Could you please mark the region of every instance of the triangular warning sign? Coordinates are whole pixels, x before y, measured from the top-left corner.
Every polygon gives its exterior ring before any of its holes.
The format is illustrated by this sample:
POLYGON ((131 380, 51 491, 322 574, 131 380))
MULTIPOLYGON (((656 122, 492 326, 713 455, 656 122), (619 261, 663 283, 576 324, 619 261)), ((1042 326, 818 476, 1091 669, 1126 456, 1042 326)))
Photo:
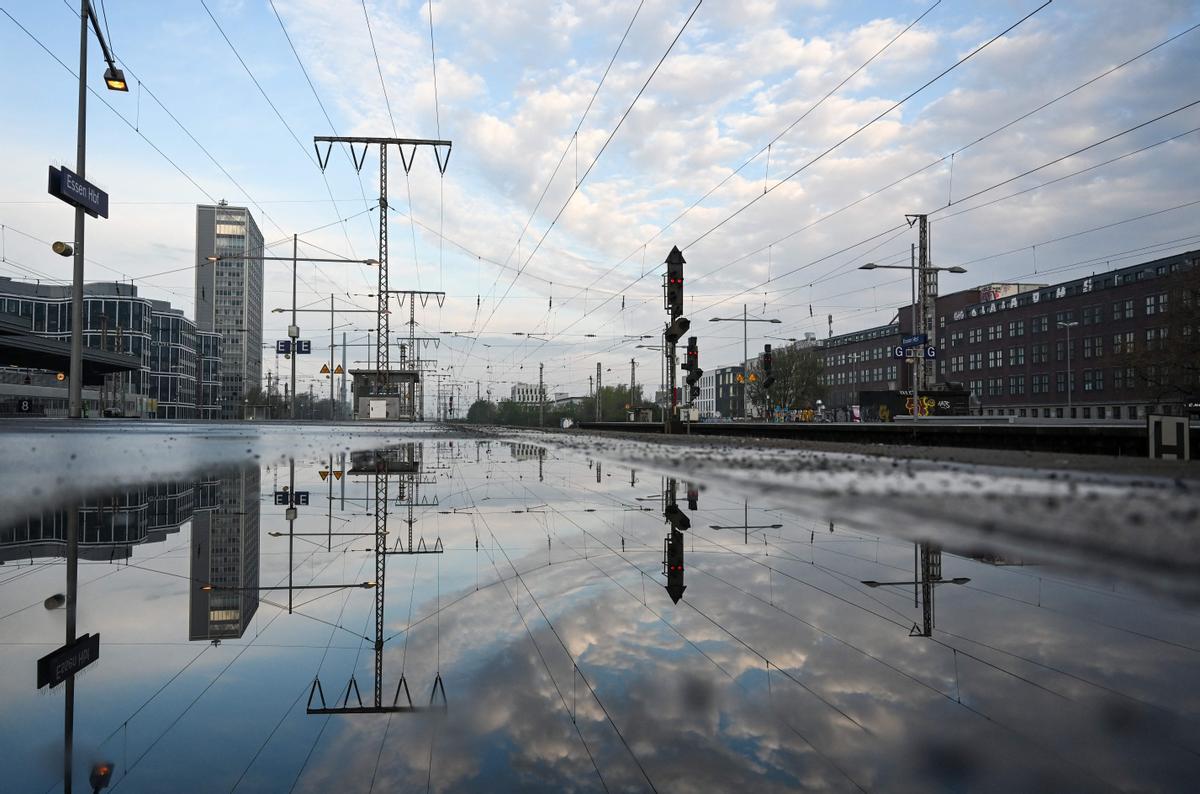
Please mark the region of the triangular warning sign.
POLYGON ((330 370, 327 364, 323 364, 321 370, 320 369, 321 374, 327 374, 331 371, 330 370))
POLYGON ((344 372, 343 367, 339 364, 334 371, 334 374, 340 374, 338 375, 344 374, 344 372))
POLYGON ((335 478, 335 479, 340 480, 342 477, 344 473, 343 471, 334 471, 333 474, 335 478))
POLYGON ((323 482, 327 479, 330 473, 328 470, 322 470, 318 472, 323 482))

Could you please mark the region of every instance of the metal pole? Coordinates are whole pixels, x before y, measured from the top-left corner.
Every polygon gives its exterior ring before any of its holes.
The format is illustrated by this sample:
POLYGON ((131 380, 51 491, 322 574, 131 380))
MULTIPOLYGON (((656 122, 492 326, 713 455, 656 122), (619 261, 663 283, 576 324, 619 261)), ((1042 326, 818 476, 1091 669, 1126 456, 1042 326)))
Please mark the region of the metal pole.
MULTIPOLYGON (((539 389, 538 393, 539 399, 539 427, 544 427, 544 401, 543 368, 543 364, 539 362, 539 389)), ((477 397, 478 395, 478 383, 477 385, 477 397)))
POLYGON ((743 327, 744 331, 743 360, 743 379, 741 393, 742 400, 741 411, 743 420, 747 419, 747 397, 746 393, 749 381, 748 362, 748 315, 747 304, 743 305, 743 327))
MULTIPOLYGON (((73 261, 71 346, 69 369, 69 418, 76 419, 82 418, 82 367, 84 268, 84 211, 78 205, 75 209, 74 228, 74 257, 73 261)), ((82 180, 85 176, 86 142, 86 123, 88 16, 88 0, 81 0, 80 18, 81 22, 77 128, 77 153, 76 172, 82 180)))
POLYGON ((596 368, 595 410, 597 423, 602 421, 602 382, 601 365, 598 361, 596 368))
POLYGON ((336 407, 335 394, 335 377, 334 373, 335 365, 334 319, 334 295, 330 294, 330 354, 329 358, 330 398, 330 422, 336 421, 335 405, 336 407))
POLYGON ((1068 378, 1067 390, 1068 392, 1068 418, 1073 418, 1073 403, 1072 399, 1073 385, 1073 373, 1071 361, 1071 349, 1070 330, 1072 326, 1066 324, 1067 338, 1067 356, 1068 378))
POLYGON ((629 399, 631 411, 634 413, 634 417, 636 420, 637 404, 635 399, 636 367, 636 359, 631 358, 630 382, 629 399))
POLYGON ((298 238, 294 233, 293 238, 292 306, 292 313, 291 324, 289 328, 289 337, 292 343, 291 356, 291 387, 290 418, 294 423, 297 419, 296 410, 297 379, 296 370, 297 348, 299 332, 297 321, 296 301, 297 289, 297 260, 298 238))
MULTIPOLYGON (((913 334, 920 333, 917 326, 917 281, 919 277, 916 256, 916 244, 910 244, 910 274, 912 278, 912 318, 913 334)), ((923 358, 914 359, 911 367, 913 402, 913 417, 914 423, 918 421, 919 411, 919 391, 920 369, 923 365, 923 358)))

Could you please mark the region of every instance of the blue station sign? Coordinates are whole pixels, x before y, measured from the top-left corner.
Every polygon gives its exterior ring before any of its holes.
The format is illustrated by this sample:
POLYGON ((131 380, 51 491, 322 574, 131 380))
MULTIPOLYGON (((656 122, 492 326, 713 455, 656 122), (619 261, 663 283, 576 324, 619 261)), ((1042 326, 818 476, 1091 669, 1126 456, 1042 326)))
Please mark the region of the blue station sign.
POLYGON ((63 201, 81 208, 93 217, 108 217, 108 194, 68 169, 50 166, 48 192, 63 201))
POLYGON ((902 337, 901 342, 901 346, 905 348, 916 347, 925 345, 928 340, 928 336, 922 333, 902 337))

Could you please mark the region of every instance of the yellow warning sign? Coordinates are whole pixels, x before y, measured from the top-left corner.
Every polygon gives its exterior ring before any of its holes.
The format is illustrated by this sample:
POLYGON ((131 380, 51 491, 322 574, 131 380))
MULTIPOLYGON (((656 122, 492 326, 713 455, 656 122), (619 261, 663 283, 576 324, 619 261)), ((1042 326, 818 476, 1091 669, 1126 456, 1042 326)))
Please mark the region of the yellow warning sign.
POLYGON ((329 374, 330 370, 327 364, 323 364, 321 370, 319 371, 323 374, 329 374))
POLYGON ((339 364, 334 371, 334 374, 340 374, 338 375, 344 374, 344 370, 342 366, 339 364))
POLYGON ((339 471, 334 471, 333 474, 335 478, 335 479, 340 480, 345 472, 339 471))
POLYGON ((320 470, 319 473, 322 481, 325 481, 328 477, 330 473, 328 470, 320 470))
POLYGON ((750 382, 757 382, 758 379, 756 374, 752 373, 751 373, 749 377, 750 382))

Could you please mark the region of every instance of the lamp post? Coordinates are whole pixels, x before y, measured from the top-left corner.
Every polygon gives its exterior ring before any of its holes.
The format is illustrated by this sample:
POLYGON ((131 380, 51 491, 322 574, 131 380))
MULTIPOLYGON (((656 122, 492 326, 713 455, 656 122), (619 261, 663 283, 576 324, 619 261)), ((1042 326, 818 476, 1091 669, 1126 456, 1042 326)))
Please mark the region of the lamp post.
MULTIPOLYGON (((297 271, 297 262, 342 263, 358 263, 376 267, 380 263, 375 259, 360 259, 297 257, 298 236, 293 234, 293 255, 289 257, 275 257, 259 256, 253 258, 265 261, 291 261, 293 265, 292 270, 292 316, 288 331, 289 337, 292 341, 291 366, 291 374, 290 419, 294 422, 296 418, 296 341, 300 335, 296 317, 297 271)), ((241 255, 208 255, 207 261, 215 263, 228 259, 246 259, 241 255)))
POLYGON ((771 318, 749 318, 747 305, 743 304, 743 318, 710 318, 710 322, 719 322, 726 321, 743 323, 743 382, 741 386, 741 411, 743 420, 747 417, 746 404, 746 386, 748 359, 748 322, 761 322, 779 324, 782 320, 771 318))
POLYGON ((1071 328, 1079 325, 1079 321, 1058 321, 1056 326, 1066 329, 1067 337, 1066 341, 1067 379, 1067 388, 1068 412, 1071 416, 1068 418, 1073 418, 1073 371, 1071 361, 1071 340, 1070 338, 1071 328))
MULTIPOLYGON (((85 221, 85 210, 76 205, 74 221, 72 297, 71 308, 71 344, 69 370, 69 418, 76 419, 82 418, 82 347, 85 221)), ((104 77, 108 90, 129 92, 123 73, 117 66, 88 0, 80 0, 80 62, 78 76, 77 151, 76 173, 80 179, 85 179, 86 148, 87 49, 89 21, 101 46, 107 67, 104 77)), ((69 625, 67 633, 73 633, 73 625, 69 625)), ((71 780, 68 771, 67 784, 71 780)))
MULTIPOLYGON (((897 265, 882 265, 871 262, 862 265, 858 268, 862 270, 887 269, 906 270, 911 272, 912 300, 912 333, 918 333, 917 322, 918 309, 917 292, 917 279, 928 272, 946 272, 958 274, 967 273, 966 269, 960 266, 944 267, 937 267, 929 265, 921 267, 916 264, 916 248, 914 244, 911 248, 911 264, 907 266, 897 265)), ((915 367, 920 364, 914 364, 912 381, 913 403, 913 415, 914 423, 919 419, 919 398, 917 373, 915 367)), ((924 359, 917 359, 918 363, 924 359)))

